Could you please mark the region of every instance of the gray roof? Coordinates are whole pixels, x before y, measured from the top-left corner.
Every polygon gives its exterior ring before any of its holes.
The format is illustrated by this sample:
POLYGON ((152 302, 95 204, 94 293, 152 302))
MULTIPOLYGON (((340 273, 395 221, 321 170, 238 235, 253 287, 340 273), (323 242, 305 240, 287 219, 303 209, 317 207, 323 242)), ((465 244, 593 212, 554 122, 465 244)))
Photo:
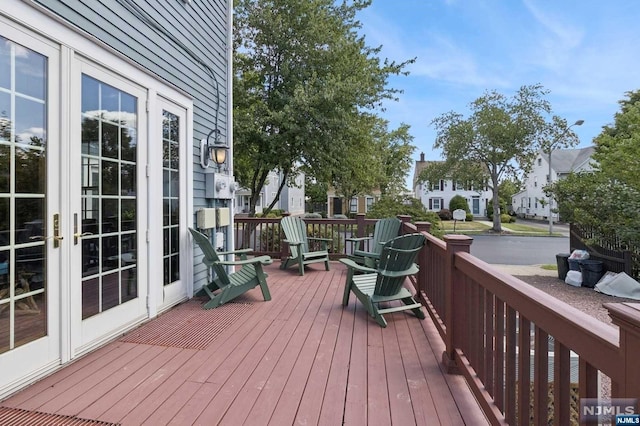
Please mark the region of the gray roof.
MULTIPOLYGON (((590 147, 575 149, 560 149, 552 151, 552 169, 558 174, 568 173, 577 169, 587 164, 595 149, 592 145, 590 147)), ((547 158, 546 153, 544 158, 547 158)))

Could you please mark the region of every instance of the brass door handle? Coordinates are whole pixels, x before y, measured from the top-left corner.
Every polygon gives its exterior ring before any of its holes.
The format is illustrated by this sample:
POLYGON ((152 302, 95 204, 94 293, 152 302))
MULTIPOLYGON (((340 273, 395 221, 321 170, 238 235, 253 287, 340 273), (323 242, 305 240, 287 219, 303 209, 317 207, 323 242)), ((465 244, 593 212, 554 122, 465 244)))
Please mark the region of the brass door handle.
POLYGON ((73 236, 74 240, 74 245, 77 245, 80 239, 85 236, 94 235, 92 232, 80 232, 80 230, 78 224, 78 215, 76 212, 74 215, 74 232, 73 236))
POLYGON ((45 241, 45 240, 54 239, 54 241, 60 241, 64 239, 64 237, 62 236, 54 235, 52 236, 47 236, 49 237, 41 236, 34 236, 28 237, 32 240, 45 241))

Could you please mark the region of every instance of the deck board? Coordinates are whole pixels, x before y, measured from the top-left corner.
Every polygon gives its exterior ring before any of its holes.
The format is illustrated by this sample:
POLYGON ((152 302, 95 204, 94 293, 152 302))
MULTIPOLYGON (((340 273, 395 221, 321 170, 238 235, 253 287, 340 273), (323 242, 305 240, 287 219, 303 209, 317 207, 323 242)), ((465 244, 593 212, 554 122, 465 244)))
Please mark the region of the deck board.
POLYGON ((272 301, 264 302, 258 287, 234 302, 250 304, 249 312, 226 328, 203 350, 117 341, 113 341, 1 402, 0 406, 75 416, 125 425, 187 425, 191 424, 252 425, 320 424, 329 425, 482 424, 486 420, 462 377, 444 374, 440 361, 444 345, 430 319, 419 320, 406 311, 386 315, 389 327, 382 329, 352 295, 346 307, 341 306, 345 272, 343 264, 332 262, 330 271, 310 266, 302 277, 293 270, 280 270, 277 263, 266 268, 272 301))

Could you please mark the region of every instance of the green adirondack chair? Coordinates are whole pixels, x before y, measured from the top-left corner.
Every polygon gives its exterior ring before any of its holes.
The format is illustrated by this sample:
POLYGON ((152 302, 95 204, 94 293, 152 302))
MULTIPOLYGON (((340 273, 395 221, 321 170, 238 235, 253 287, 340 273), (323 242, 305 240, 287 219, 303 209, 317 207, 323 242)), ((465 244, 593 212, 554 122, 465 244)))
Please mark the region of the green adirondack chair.
POLYGON ((354 238, 347 238, 346 241, 350 241, 354 244, 351 258, 357 263, 370 267, 375 267, 375 263, 379 258, 383 247, 386 242, 398 236, 401 225, 401 221, 394 217, 379 219, 375 224, 373 236, 354 238), (363 242, 370 239, 368 250, 363 250, 363 242))
POLYGON ((329 256, 326 244, 332 240, 327 238, 308 237, 306 223, 300 217, 294 216, 286 216, 281 221, 281 226, 286 238, 284 242, 288 243, 290 254, 281 264, 281 269, 285 269, 293 265, 298 265, 300 275, 304 275, 304 266, 313 263, 324 262, 326 271, 329 271, 329 256), (322 249, 313 251, 310 248, 310 241, 320 241, 322 249))
POLYGON ((426 239, 420 232, 397 237, 389 241, 384 245, 376 268, 369 268, 358 264, 351 259, 339 259, 348 267, 347 278, 343 298, 343 305, 347 306, 351 291, 363 303, 368 312, 380 326, 386 327, 387 323, 382 315, 407 310, 411 310, 419 319, 424 319, 425 315, 421 308, 421 304, 415 300, 410 291, 404 287, 405 278, 418 272, 418 267, 414 262, 418 253, 426 243, 426 239), (401 299, 404 305, 397 306, 381 307, 380 304, 401 299))
POLYGON ((222 305, 259 285, 265 301, 272 300, 266 280, 267 276, 264 272, 262 266, 273 262, 269 256, 263 256, 247 258, 247 254, 251 249, 222 252, 217 252, 205 235, 189 227, 190 233, 204 254, 203 263, 214 270, 215 277, 209 284, 205 285, 197 295, 207 295, 210 299, 202 308, 211 309, 222 305), (228 255, 240 255, 241 260, 220 260, 219 255, 228 255), (228 274, 224 265, 231 265, 240 266, 241 268, 232 273, 228 274))

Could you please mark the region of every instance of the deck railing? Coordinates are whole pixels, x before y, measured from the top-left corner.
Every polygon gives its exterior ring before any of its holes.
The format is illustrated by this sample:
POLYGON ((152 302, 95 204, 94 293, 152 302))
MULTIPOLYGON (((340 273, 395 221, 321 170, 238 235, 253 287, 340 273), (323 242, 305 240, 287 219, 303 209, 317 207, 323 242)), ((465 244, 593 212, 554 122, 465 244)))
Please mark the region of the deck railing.
MULTIPOLYGON (((425 232, 428 242, 419 257, 420 271, 413 281, 416 291, 434 322, 445 344, 442 362, 447 371, 464 375, 490 421, 494 424, 550 424, 564 425, 579 422, 579 401, 583 398, 640 398, 640 364, 636 361, 640 348, 640 304, 605 304, 615 326, 608 325, 531 286, 516 278, 501 272, 470 254, 471 237, 460 235, 445 235, 444 241, 429 235, 429 223, 410 223, 408 217, 403 217, 402 233, 425 232)), ((332 254, 334 258, 344 256, 351 251, 344 243, 349 236, 365 236, 372 232, 375 221, 359 216, 355 219, 307 219, 314 233, 333 235, 332 254)), ((285 247, 256 244, 262 239, 275 238, 277 219, 260 219, 236 218, 236 240, 239 246, 250 247, 258 252, 280 257, 285 247), (253 237, 265 233, 270 237, 253 237)))

